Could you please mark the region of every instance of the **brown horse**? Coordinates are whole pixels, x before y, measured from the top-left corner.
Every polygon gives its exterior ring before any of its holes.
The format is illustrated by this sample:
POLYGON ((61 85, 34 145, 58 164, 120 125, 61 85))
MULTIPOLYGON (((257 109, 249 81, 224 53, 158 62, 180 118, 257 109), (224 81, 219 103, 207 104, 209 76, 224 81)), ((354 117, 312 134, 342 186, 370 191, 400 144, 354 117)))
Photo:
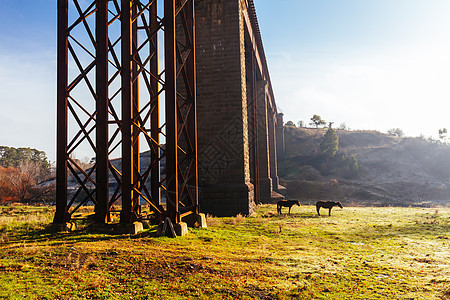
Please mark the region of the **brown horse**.
POLYGON ((340 202, 326 201, 318 201, 316 204, 316 209, 319 216, 320 216, 319 210, 321 209, 319 208, 328 208, 329 210, 329 216, 331 216, 331 209, 335 206, 337 206, 341 208, 342 209, 343 207, 341 203, 340 202))
POLYGON ((295 200, 282 200, 277 202, 277 210, 278 214, 281 214, 281 208, 284 207, 288 207, 289 209, 289 215, 290 213, 291 207, 296 204, 299 206, 301 206, 300 205, 299 201, 295 200))

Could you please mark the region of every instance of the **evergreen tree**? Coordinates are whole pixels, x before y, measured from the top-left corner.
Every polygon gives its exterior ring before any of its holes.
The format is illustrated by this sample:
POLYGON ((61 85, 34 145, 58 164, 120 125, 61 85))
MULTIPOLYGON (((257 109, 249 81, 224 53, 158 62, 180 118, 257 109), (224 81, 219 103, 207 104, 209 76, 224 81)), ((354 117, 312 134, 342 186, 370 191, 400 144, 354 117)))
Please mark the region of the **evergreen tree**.
POLYGON ((49 174, 50 170, 50 164, 48 160, 44 151, 40 151, 36 149, 30 148, 17 148, 4 146, 0 146, 0 166, 4 168, 12 167, 17 168, 25 162, 30 162, 34 163, 40 167, 40 175, 45 176, 49 174))
POLYGON ((328 158, 330 158, 334 157, 339 147, 339 139, 334 129, 333 128, 329 128, 324 136, 319 148, 321 154, 328 158))

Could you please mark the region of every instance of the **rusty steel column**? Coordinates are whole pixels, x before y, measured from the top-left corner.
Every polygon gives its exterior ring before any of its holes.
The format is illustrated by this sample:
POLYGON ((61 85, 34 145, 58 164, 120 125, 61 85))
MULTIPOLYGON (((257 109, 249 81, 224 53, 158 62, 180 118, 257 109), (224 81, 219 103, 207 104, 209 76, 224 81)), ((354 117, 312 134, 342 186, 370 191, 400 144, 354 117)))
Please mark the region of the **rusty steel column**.
POLYGON ((56 178, 56 212, 54 218, 53 223, 60 224, 67 222, 67 163, 67 118, 68 114, 67 107, 67 92, 68 78, 67 74, 68 66, 68 0, 58 0, 57 23, 57 71, 57 155, 56 178))
MULTIPOLYGON (((151 127, 151 137, 155 143, 150 147, 151 151, 151 160, 155 165, 154 169, 151 172, 151 189, 152 201, 154 205, 159 206, 161 205, 161 175, 160 168, 161 164, 160 159, 161 159, 160 138, 161 131, 160 128, 160 119, 159 112, 160 108, 159 101, 159 85, 158 76, 151 76, 150 79, 151 90, 150 97, 150 107, 151 113, 150 117, 151 127)), ((159 51, 158 34, 154 34, 151 38, 150 45, 150 52, 154 54, 150 61, 150 73, 159 75, 159 51)), ((156 0, 155 3, 151 6, 149 19, 150 31, 153 33, 158 31, 158 3, 156 0)))
POLYGON ((180 1, 166 0, 164 8, 165 28, 165 71, 166 123, 166 173, 167 195, 167 213, 173 222, 180 223, 182 218, 198 212, 198 179, 197 166, 196 101, 195 56, 194 0, 180 1))
POLYGON ((131 223, 132 205, 133 173, 133 164, 132 121, 133 123, 132 116, 132 87, 131 80, 132 60, 131 53, 132 45, 131 22, 131 1, 122 0, 121 4, 122 54, 122 125, 122 210, 120 218, 121 223, 131 223))
POLYGON ((187 60, 186 65, 188 76, 188 89, 191 97, 190 101, 192 106, 187 117, 187 124, 189 140, 192 148, 190 153, 192 161, 191 171, 188 178, 188 191, 191 195, 193 201, 194 207, 193 211, 197 214, 199 213, 198 198, 198 162, 197 158, 198 156, 197 149, 198 151, 197 140, 197 101, 196 97, 197 93, 196 88, 196 64, 195 41, 195 1, 193 0, 186 3, 186 16, 187 34, 190 39, 189 43, 190 43, 191 52, 187 60))
POLYGON ((131 27, 131 32, 132 42, 131 49, 132 63, 131 67, 132 101, 132 144, 133 166, 132 164, 133 172, 133 179, 132 184, 133 188, 132 193, 132 221, 135 220, 140 212, 140 200, 139 193, 134 189, 140 190, 141 183, 140 179, 140 154, 139 133, 138 121, 140 104, 139 103, 139 76, 138 65, 135 57, 138 53, 139 44, 138 21, 138 6, 132 3, 131 14, 131 18, 132 22, 131 27))
POLYGON ((97 111, 96 130, 96 144, 97 148, 96 159, 97 164, 96 177, 96 182, 97 186, 96 195, 97 200, 96 219, 96 223, 105 223, 108 213, 109 192, 108 165, 108 143, 109 139, 108 134, 108 77, 108 0, 96 0, 96 7, 97 11, 96 18, 96 39, 97 43, 96 56, 96 89, 97 93, 96 106, 97 111))
POLYGON ((70 221, 73 215, 82 205, 91 204, 95 205, 96 217, 96 222, 105 223, 108 207, 107 183, 108 153, 108 70, 108 16, 111 12, 107 9, 107 1, 94 0, 88 1, 71 0, 58 2, 58 91, 57 168, 57 211, 55 215, 55 223, 64 223, 70 221), (99 159, 99 170, 96 164, 86 169, 74 155, 80 150, 82 156, 91 155, 99 159), (93 175, 97 170, 98 180, 94 180, 93 175), (69 23, 68 15, 76 17, 69 23), (68 186, 70 174, 70 194, 68 186), (95 22, 90 21, 95 17, 95 22), (91 27, 95 26, 95 32, 91 27))
POLYGON ((176 53, 176 29, 175 24, 176 20, 175 5, 175 0, 164 0, 164 13, 165 25, 164 36, 165 52, 165 90, 166 130, 166 180, 167 190, 166 197, 168 215, 174 223, 180 221, 178 206, 178 171, 177 167, 178 155, 178 120, 176 84, 177 84, 176 76, 177 72, 176 53))

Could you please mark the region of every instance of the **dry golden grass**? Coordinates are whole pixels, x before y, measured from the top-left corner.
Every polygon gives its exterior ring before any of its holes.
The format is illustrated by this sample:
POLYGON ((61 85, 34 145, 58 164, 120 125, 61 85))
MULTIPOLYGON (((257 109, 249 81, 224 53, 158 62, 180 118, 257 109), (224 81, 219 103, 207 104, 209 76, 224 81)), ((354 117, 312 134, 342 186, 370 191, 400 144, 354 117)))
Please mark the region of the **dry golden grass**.
POLYGON ((209 214, 207 214, 206 217, 207 222, 208 226, 218 226, 222 224, 224 222, 219 218, 215 217, 209 214))
POLYGON ((241 215, 243 214, 238 214, 233 218, 232 219, 232 224, 235 225, 243 223, 245 220, 245 216, 241 215))

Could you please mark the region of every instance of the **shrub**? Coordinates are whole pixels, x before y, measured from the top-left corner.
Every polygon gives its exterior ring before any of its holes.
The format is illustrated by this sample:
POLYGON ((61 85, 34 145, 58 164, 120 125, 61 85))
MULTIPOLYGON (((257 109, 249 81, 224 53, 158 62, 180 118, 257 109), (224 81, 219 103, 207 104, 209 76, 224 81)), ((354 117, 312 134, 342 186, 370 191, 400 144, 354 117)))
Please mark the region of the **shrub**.
POLYGON ((52 197, 54 186, 50 184, 45 185, 45 184, 38 186, 37 183, 42 177, 41 171, 42 171, 41 165, 39 162, 35 162, 28 160, 24 160, 16 167, 0 167, 0 203, 15 202, 25 202, 34 201, 42 199, 48 199, 52 197))
POLYGON ((334 157, 339 148, 339 139, 334 129, 333 128, 329 128, 324 136, 319 148, 320 153, 327 158, 330 158, 334 157))

